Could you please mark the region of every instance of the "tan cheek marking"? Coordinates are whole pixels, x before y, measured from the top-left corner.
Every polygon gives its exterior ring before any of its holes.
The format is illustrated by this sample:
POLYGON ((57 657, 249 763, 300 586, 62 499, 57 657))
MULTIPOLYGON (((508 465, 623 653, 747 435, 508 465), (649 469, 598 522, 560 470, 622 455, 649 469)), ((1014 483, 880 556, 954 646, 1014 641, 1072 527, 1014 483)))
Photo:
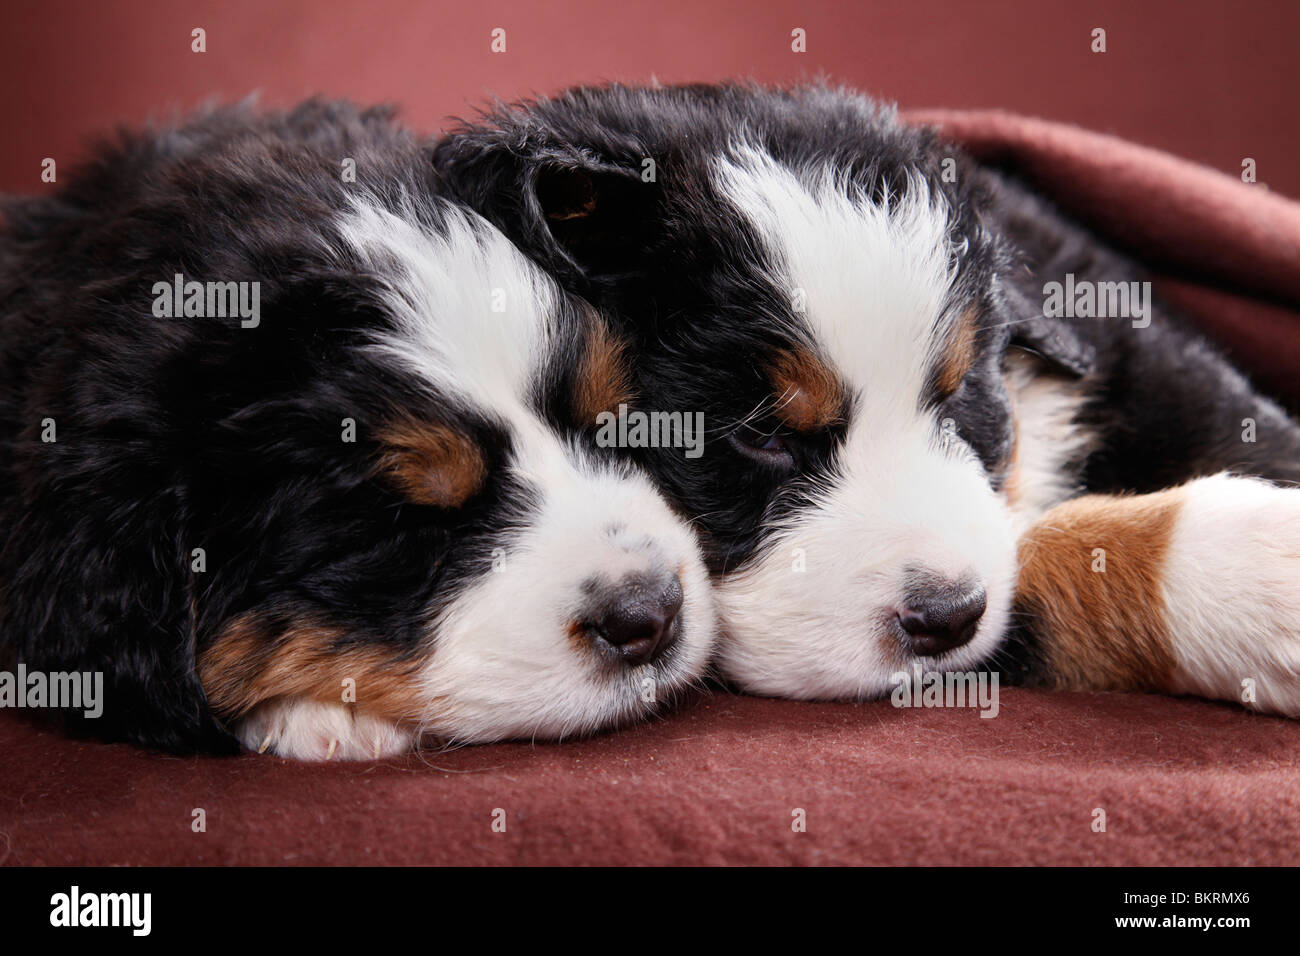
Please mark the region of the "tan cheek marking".
POLYGON ((1005 466, 1002 490, 1008 506, 1014 510, 1020 506, 1022 500, 1019 419, 1014 391, 1008 381, 1006 391, 1009 399, 1012 433, 1012 444, 1011 451, 1005 466))
POLYGON ((594 659, 593 638, 587 627, 578 620, 570 620, 566 625, 567 643, 574 653, 584 660, 594 659))
POLYGON ((774 415, 788 426, 798 431, 814 431, 842 421, 847 398, 846 393, 837 375, 811 351, 801 348, 780 353, 768 369, 768 376, 777 399, 774 415))
POLYGON ((1178 489, 1140 496, 1084 496, 1051 509, 1022 537, 1019 547, 1020 572, 1016 610, 1035 633, 1043 649, 1047 671, 1043 682, 1056 688, 1083 690, 1160 690, 1166 688, 1175 665, 1161 591, 1161 576, 1172 532, 1181 507, 1182 493, 1178 489), (1094 570, 1097 548, 1104 549, 1105 571, 1094 570))
POLYGON ((976 340, 977 318, 975 311, 971 309, 965 312, 949 332, 947 345, 937 373, 936 387, 940 395, 945 397, 955 392, 972 367, 976 353, 976 340))
POLYGON ((576 379, 574 398, 575 413, 580 424, 593 424, 601 413, 616 411, 619 404, 629 402, 632 396, 631 375, 626 356, 624 343, 618 339, 598 320, 592 317, 586 348, 576 379))
POLYGON ((379 465, 380 470, 403 496, 414 503, 444 508, 459 507, 482 487, 487 471, 481 450, 463 433, 443 425, 427 422, 401 422, 391 424, 381 431, 379 437, 384 449, 379 465))
POLYGON ((231 720, 245 715, 261 703, 279 697, 307 698, 327 703, 344 703, 344 679, 355 681, 356 708, 368 714, 394 720, 423 718, 432 702, 426 699, 414 674, 420 662, 397 659, 390 649, 375 646, 336 649, 338 630, 302 623, 293 625, 279 635, 273 635, 255 613, 235 617, 198 659, 198 673, 211 707, 219 716, 231 720))

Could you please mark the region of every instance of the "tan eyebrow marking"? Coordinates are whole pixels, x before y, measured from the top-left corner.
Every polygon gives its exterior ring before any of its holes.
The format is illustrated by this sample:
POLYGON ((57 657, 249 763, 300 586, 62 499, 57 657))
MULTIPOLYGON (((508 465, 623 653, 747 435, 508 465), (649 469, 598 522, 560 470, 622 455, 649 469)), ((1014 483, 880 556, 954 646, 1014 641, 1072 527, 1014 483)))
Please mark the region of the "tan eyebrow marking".
POLYGON ((379 439, 384 448, 378 468, 403 496, 414 503, 444 508, 456 508, 475 494, 482 486, 488 472, 482 451, 465 433, 439 423, 407 420, 390 423, 379 432, 379 439))
POLYGON ((778 400, 773 414, 788 426, 798 431, 812 431, 843 421, 848 394, 836 373, 808 348, 797 347, 779 353, 766 371, 778 400))
POLYGON ((625 344, 611 333, 600 319, 591 316, 585 350, 576 375, 573 400, 575 412, 580 424, 593 424, 602 412, 615 411, 619 404, 628 402, 632 396, 631 371, 628 364, 625 344))
POLYGON ((935 381, 935 387, 941 396, 946 397, 956 391, 973 364, 976 352, 977 313, 973 307, 965 311, 948 331, 944 353, 939 365, 935 381))

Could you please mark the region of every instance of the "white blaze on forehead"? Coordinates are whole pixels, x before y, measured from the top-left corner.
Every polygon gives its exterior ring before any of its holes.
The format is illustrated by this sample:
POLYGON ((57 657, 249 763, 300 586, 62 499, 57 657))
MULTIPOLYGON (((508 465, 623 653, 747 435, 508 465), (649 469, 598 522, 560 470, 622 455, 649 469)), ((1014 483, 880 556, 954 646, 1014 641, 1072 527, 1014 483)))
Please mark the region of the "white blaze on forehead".
POLYGON ((530 405, 529 395, 536 377, 558 341, 561 295, 557 287, 497 229, 473 211, 443 205, 436 229, 423 223, 418 210, 406 205, 395 211, 357 200, 341 224, 342 237, 383 282, 385 303, 395 327, 373 346, 395 358, 419 379, 509 427, 513 442, 512 471, 531 482, 548 500, 559 501, 592 483, 600 483, 608 470, 625 476, 626 466, 596 463, 580 444, 556 434, 530 405))
POLYGON ((528 396, 535 378, 557 340, 560 294, 554 284, 522 255, 502 233, 474 212, 443 205, 436 229, 424 224, 416 209, 406 205, 395 212, 364 201, 355 201, 340 225, 343 238, 383 283, 386 309, 396 328, 374 344, 432 387, 510 427, 515 443, 514 470, 541 486, 574 481, 573 468, 588 469, 588 458, 553 433, 529 405, 528 396))
POLYGON ((381 346, 430 383, 486 411, 518 412, 502 404, 523 403, 538 362, 547 354, 556 333, 557 290, 499 231, 473 212, 445 206, 437 230, 422 225, 414 209, 404 209, 397 213, 357 200, 341 224, 342 237, 385 283, 388 312, 398 329, 381 346))
POLYGON ((791 302, 800 290, 807 310, 801 317, 812 333, 818 350, 854 389, 879 397, 916 399, 924 385, 926 373, 943 344, 955 274, 945 201, 941 195, 932 195, 923 177, 912 177, 906 196, 873 198, 852 192, 831 168, 797 174, 756 149, 741 146, 716 164, 714 173, 719 189, 758 231, 780 274, 773 277, 791 302))

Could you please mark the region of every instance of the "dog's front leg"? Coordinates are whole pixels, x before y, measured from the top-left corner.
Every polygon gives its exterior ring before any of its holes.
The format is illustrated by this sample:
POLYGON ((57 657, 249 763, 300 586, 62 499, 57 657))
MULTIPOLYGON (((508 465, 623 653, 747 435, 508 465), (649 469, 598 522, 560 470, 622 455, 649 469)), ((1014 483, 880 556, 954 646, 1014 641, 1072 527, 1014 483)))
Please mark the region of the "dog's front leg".
POLYGON ((1153 494, 1125 496, 1091 495, 1073 499, 1046 512, 1021 538, 1019 549, 1021 567, 1016 604, 1018 626, 1034 652, 1030 681, 1061 689, 1136 690, 1192 694, 1237 702, 1260 711, 1300 717, 1300 489, 1281 487, 1260 480, 1219 475, 1153 494))

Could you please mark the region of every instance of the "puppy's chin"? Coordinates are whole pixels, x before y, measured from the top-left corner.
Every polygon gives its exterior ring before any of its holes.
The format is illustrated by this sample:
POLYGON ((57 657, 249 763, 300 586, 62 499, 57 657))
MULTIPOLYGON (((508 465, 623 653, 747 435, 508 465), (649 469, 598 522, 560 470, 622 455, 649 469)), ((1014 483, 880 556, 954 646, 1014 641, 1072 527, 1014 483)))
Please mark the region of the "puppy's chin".
POLYGON ((685 656, 667 655, 657 662, 611 672, 581 672, 587 668, 579 664, 564 691, 548 695, 549 685, 539 685, 537 692, 506 702, 496 700, 484 707, 472 700, 449 701, 437 709, 437 717, 417 725, 421 746, 480 744, 511 740, 562 741, 634 724, 670 705, 700 674, 702 667, 689 650, 685 656))

